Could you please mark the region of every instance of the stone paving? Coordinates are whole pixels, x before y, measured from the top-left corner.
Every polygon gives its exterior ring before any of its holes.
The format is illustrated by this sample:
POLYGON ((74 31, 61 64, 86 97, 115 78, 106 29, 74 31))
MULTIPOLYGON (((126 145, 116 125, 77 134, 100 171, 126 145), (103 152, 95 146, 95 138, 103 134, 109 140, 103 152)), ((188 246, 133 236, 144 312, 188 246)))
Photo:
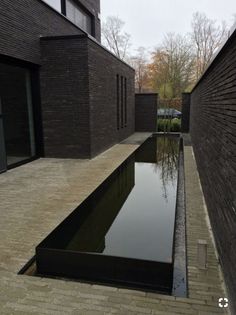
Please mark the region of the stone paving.
POLYGON ((211 232, 191 145, 185 148, 186 203, 187 207, 187 236, 188 278, 189 298, 178 298, 140 291, 122 289, 111 287, 68 281, 19 275, 16 274, 34 254, 35 246, 73 210, 124 160, 147 138, 150 134, 136 134, 122 144, 116 145, 94 159, 90 160, 75 160, 41 159, 12 170, 0 175, 0 300, 0 314, 56 314, 89 314, 131 314, 135 315, 148 314, 174 314, 196 314, 200 315, 213 314, 227 314, 227 309, 218 308, 218 298, 226 295, 223 289, 223 284, 212 240, 211 232), (208 240, 208 267, 206 271, 198 269, 196 260, 197 244, 198 239, 208 240))

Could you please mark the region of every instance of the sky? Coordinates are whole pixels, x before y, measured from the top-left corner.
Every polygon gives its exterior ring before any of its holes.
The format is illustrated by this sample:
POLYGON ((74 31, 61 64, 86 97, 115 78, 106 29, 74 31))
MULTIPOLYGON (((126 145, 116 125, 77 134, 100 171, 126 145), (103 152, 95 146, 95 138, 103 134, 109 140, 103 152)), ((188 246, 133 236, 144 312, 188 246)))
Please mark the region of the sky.
POLYGON ((191 21, 193 13, 197 11, 204 12, 210 18, 219 21, 225 20, 228 26, 232 26, 234 19, 233 15, 236 14, 236 0, 153 0, 101 0, 101 19, 103 20, 108 16, 112 15, 117 16, 125 22, 125 31, 131 35, 132 49, 133 53, 138 47, 142 46, 150 50, 154 47, 158 46, 166 33, 171 32, 184 34, 191 31, 191 21))

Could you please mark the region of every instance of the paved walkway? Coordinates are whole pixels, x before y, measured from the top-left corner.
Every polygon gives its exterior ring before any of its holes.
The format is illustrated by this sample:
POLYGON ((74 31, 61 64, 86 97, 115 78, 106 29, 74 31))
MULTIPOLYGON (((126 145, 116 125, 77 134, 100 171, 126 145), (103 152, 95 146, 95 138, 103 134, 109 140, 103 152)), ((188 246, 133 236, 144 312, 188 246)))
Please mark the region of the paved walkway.
POLYGON ((34 254, 35 246, 74 209, 129 155, 130 155, 149 134, 136 134, 129 141, 115 146, 92 160, 75 160, 41 159, 7 172, 0 176, 0 304, 0 314, 48 314, 52 315, 61 314, 118 314, 122 315, 155 314, 196 314, 200 315, 226 313, 226 310, 218 308, 218 297, 225 296, 219 274, 219 268, 207 223, 203 200, 191 147, 185 147, 185 165, 187 216, 187 246, 189 290, 189 299, 178 298, 156 294, 74 282, 33 277, 16 274, 20 269, 34 254), (208 271, 200 271, 196 264, 196 244, 198 239, 204 239, 208 241, 208 271))

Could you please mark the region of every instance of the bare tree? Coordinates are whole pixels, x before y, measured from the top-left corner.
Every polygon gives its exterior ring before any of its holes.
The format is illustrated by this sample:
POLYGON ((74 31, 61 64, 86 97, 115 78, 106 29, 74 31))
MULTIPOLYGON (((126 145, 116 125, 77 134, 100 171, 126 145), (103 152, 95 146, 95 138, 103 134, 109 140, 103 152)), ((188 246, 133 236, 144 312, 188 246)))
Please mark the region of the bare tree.
POLYGON ((163 197, 164 197, 167 202, 168 202, 168 188, 171 186, 175 186, 176 184, 178 171, 178 142, 174 139, 173 139, 166 137, 161 137, 157 139, 157 144, 158 148, 156 158, 156 164, 153 164, 153 169, 156 173, 159 169, 162 182, 163 197))
POLYGON ((130 65, 135 69, 135 88, 138 93, 145 92, 143 91, 149 89, 148 82, 148 59, 146 50, 144 47, 140 47, 137 49, 137 53, 136 55, 131 57, 129 61, 130 65))
POLYGON ((113 16, 109 16, 106 20, 102 25, 102 41, 105 46, 119 58, 124 60, 127 56, 128 49, 131 45, 130 40, 130 35, 123 31, 123 28, 125 24, 119 17, 113 16))
POLYGON ((161 45, 153 54, 153 61, 149 68, 151 73, 150 74, 155 90, 158 90, 162 98, 173 98, 180 97, 182 92, 187 90, 192 83, 193 79, 194 60, 194 56, 192 52, 191 42, 188 37, 179 35, 180 34, 168 33, 165 37, 161 45))
POLYGON ((196 78, 198 79, 204 71, 216 51, 221 45, 224 40, 228 34, 227 27, 223 21, 221 25, 217 25, 215 21, 210 19, 203 13, 196 12, 193 16, 192 25, 192 38, 196 53, 196 78))

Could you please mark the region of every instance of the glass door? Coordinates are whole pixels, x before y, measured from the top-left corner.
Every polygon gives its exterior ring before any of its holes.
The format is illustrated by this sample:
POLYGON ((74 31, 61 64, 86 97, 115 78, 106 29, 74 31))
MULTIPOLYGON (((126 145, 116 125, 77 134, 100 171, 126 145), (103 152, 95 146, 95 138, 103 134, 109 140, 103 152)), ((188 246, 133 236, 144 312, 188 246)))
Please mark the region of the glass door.
POLYGON ((2 111, 1 96, 0 99, 0 173, 6 171, 6 159, 5 144, 3 130, 3 118, 2 111))
POLYGON ((0 90, 2 113, 2 126, 3 124, 2 138, 1 142, 5 143, 6 158, 7 168, 15 166, 30 159, 35 156, 35 144, 34 125, 32 103, 30 71, 26 68, 8 64, 0 63, 0 90))

